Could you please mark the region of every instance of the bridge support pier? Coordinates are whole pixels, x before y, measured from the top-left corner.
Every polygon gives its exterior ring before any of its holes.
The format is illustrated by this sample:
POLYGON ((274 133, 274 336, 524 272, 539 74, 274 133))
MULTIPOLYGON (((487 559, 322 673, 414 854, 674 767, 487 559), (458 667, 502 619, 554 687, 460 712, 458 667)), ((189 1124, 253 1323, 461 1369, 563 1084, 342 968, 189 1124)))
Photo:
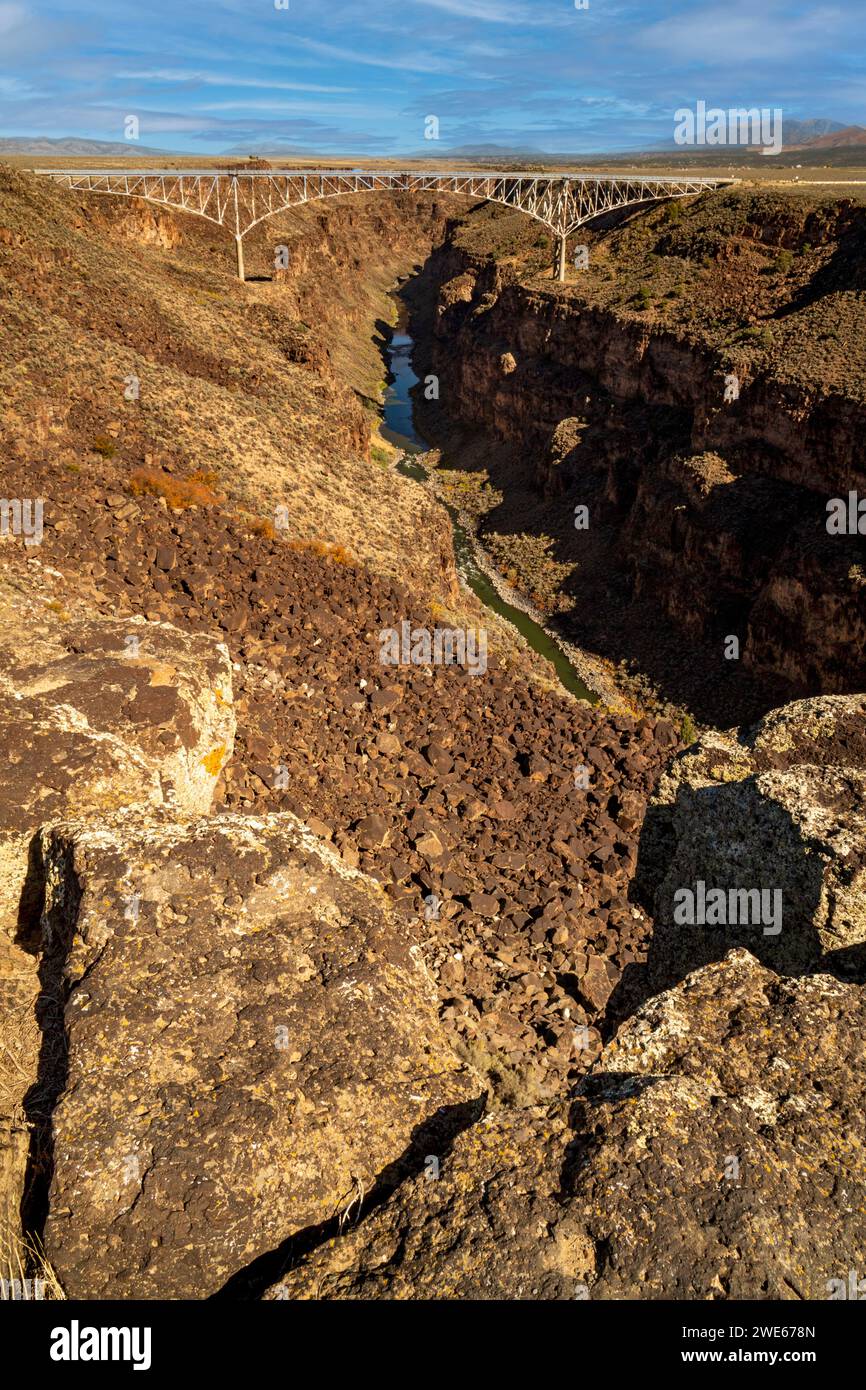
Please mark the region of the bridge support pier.
POLYGON ((241 281, 245 281, 245 272, 243 246, 242 236, 236 236, 237 276, 241 281))
POLYGON ((564 282, 566 278, 567 236, 556 234, 554 242, 553 276, 557 281, 564 282))

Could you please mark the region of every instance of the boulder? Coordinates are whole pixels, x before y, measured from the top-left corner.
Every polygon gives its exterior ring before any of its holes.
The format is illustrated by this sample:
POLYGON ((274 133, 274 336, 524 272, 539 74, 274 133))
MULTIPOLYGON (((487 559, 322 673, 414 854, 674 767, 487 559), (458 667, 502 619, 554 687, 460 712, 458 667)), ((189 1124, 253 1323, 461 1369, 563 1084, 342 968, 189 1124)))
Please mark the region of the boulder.
POLYGON ((589 1235, 595 1252, 587 1278, 592 1299, 827 1299, 854 1267, 862 1273, 866 1240, 866 1145, 862 1117, 866 1094, 866 996, 861 988, 821 974, 797 979, 778 976, 739 948, 645 1005, 622 1027, 583 1086, 572 1119, 578 1138, 568 1157, 563 1184, 569 1223, 589 1235))
POLYGON ((435 990, 407 936, 376 883, 347 868, 333 851, 287 812, 263 817, 232 815, 182 824, 129 812, 102 822, 68 822, 41 835, 46 880, 44 989, 66 1000, 52 1035, 46 1030, 45 1056, 54 1056, 53 1170, 44 1247, 70 1298, 200 1298, 215 1293, 233 1276, 292 1236, 359 1204, 383 1167, 396 1160, 429 1118, 479 1090, 462 1070, 436 1021, 435 990), (62 1062, 61 1028, 68 1036, 68 1064, 62 1062))
POLYGON ((235 732, 231 664, 226 647, 207 637, 137 617, 121 621, 75 612, 21 593, 10 578, 0 592, 0 736, 6 753, 0 766, 0 1047, 7 1063, 0 1071, 0 1227, 17 1231, 33 1128, 40 1041, 37 1023, 42 987, 34 953, 43 884, 35 837, 39 828, 74 812, 95 822, 127 805, 163 807, 176 816, 201 815, 210 809, 220 769, 231 753, 235 732))
POLYGON ((566 1127, 561 1114, 500 1109, 464 1126, 452 1139, 418 1152, 393 1194, 366 1218, 318 1244, 301 1259, 288 1261, 282 1274, 264 1291, 264 1299, 439 1300, 555 1299, 581 1297, 588 1287, 582 1282, 593 1248, 584 1235, 563 1225, 556 1195, 566 1127))
POLYGON ((551 1299, 590 1300, 825 1299, 847 1297, 853 1271, 862 1279, 866 1246, 866 1141, 861 1118, 866 1097, 866 998, 861 988, 822 974, 798 979, 778 976, 740 948, 643 1006, 606 1047, 592 1073, 581 1082, 569 1112, 501 1109, 462 1129, 451 1144, 420 1157, 389 1197, 354 1226, 332 1233, 288 1265, 265 1293, 266 1298, 384 1299, 551 1299))
POLYGON ((0 601, 0 736, 10 752, 0 767, 0 928, 13 936, 18 928, 28 867, 29 845, 39 827, 70 814, 100 816, 131 804, 171 807, 178 816, 202 815, 210 809, 219 772, 231 753, 235 731, 231 664, 226 647, 207 636, 183 632, 166 623, 147 622, 141 617, 117 620, 58 612, 38 601, 11 594, 0 601))
POLYGON ((807 698, 772 711, 747 733, 711 733, 680 755, 663 775, 644 822, 637 871, 638 886, 656 922, 647 967, 647 988, 660 990, 734 946, 745 946, 773 969, 794 974, 817 966, 862 974, 866 937, 866 695, 807 698), (728 900, 727 922, 691 921, 683 889, 698 895, 701 882, 705 901, 710 890, 721 889, 728 900), (760 918, 738 897, 736 911, 730 911, 732 889, 766 893, 760 918), (779 904, 778 920, 768 921, 773 904, 779 904))

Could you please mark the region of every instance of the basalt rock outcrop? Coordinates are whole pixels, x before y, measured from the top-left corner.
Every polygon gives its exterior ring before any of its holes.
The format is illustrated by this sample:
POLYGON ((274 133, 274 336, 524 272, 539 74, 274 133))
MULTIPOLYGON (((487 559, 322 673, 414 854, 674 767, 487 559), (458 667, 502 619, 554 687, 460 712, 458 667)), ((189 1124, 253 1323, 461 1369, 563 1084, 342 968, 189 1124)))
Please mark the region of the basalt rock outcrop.
POLYGON ((520 241, 511 216, 488 220, 486 242, 477 229, 454 223, 446 242, 432 254, 413 300, 421 371, 440 377, 439 405, 418 400, 429 439, 478 443, 475 466, 486 469, 504 500, 484 517, 483 529, 499 534, 530 532, 556 538, 555 560, 574 566, 565 591, 576 599, 566 626, 575 641, 613 658, 632 658, 675 698, 716 723, 800 696, 861 689, 866 681, 866 538, 861 534, 827 535, 827 502, 866 489, 860 441, 866 422, 862 382, 863 301, 861 268, 866 232, 862 211, 842 202, 795 208, 783 198, 734 191, 681 208, 674 230, 664 210, 643 214, 615 232, 593 237, 590 267, 567 286, 544 283, 527 232, 520 241), (722 657, 724 640, 738 637, 739 685, 722 657), (590 530, 575 531, 571 517, 577 504, 589 506, 590 530), (683 641, 701 660, 679 661, 683 641), (794 267, 780 272, 773 251, 794 267), (651 623, 654 643, 641 637, 651 623))
POLYGON ((862 1131, 865 998, 862 989, 823 975, 783 979, 738 949, 643 1006, 621 1029, 582 1084, 569 1113, 491 1114, 344 1236, 330 1239, 280 1275, 266 1298, 726 1299, 823 1299, 846 1296, 850 1270, 861 1268, 866 1228, 866 1148, 862 1131))
POLYGON ((0 772, 0 1004, 4 1064, 0 1069, 0 1146, 3 1150, 0 1213, 4 1233, 17 1229, 24 1190, 39 1187, 46 1119, 40 1070, 41 1032, 54 1007, 44 996, 38 967, 40 958, 39 920, 46 878, 37 843, 39 829, 74 812, 97 823, 128 804, 182 818, 209 811, 221 770, 233 747, 235 724, 231 665, 226 647, 211 636, 185 633, 167 623, 105 617, 69 598, 70 608, 39 593, 38 577, 31 571, 27 588, 8 574, 0 604, 0 725, 5 753, 0 772))
POLYGON ((235 728, 231 667, 227 647, 208 636, 185 634, 165 623, 147 622, 139 615, 115 620, 89 613, 69 614, 56 605, 5 590, 0 602, 0 727, 10 754, 0 773, 0 919, 8 936, 17 932, 30 843, 39 827, 63 816, 73 805, 79 814, 102 815, 130 804, 168 806, 180 817, 209 811, 219 775, 232 750, 235 728))
POLYGON ((861 1265, 866 1235, 866 1146, 861 1122, 866 998, 862 989, 821 974, 794 979, 780 977, 738 949, 647 1004, 621 1030, 585 1087, 571 1119, 578 1138, 568 1157, 563 1184, 570 1220, 587 1233, 594 1246, 594 1268, 589 1278, 592 1299, 659 1298, 827 1299, 861 1265))
POLYGON ((371 1211, 361 1211, 342 1233, 329 1235, 313 1251, 283 1268, 261 1295, 267 1300, 323 1299, 406 1300, 568 1299, 586 1297, 595 1247, 582 1230, 571 1227, 558 1196, 563 1155, 569 1139, 567 1117, 559 1107, 553 1111, 493 1109, 443 1146, 430 1146, 394 1193, 371 1211))
POLYGON ((677 758, 663 774, 643 825, 636 880, 655 922, 646 968, 646 987, 663 988, 696 966, 719 957, 733 945, 745 946, 776 971, 795 973, 820 967, 862 979, 866 960, 866 696, 824 696, 775 709, 746 733, 709 734, 677 758), (704 904, 712 889, 722 890, 727 902, 720 916, 696 920, 683 893, 696 894, 702 882, 704 904), (730 909, 732 892, 737 895, 734 916, 730 909), (760 913, 755 893, 764 894, 760 913))
POLYGON ((263 818, 231 814, 181 827, 128 815, 101 824, 59 826, 42 836, 46 878, 44 975, 68 991, 63 1018, 69 1052, 52 1126, 53 1171, 45 1249, 69 1296, 83 1298, 175 1298, 208 1296, 245 1265, 291 1236, 360 1202, 382 1168, 399 1156, 414 1132, 440 1110, 470 1099, 479 1086, 464 1074, 435 1017, 435 992, 411 939, 395 920, 381 889, 346 866, 292 815, 263 818))

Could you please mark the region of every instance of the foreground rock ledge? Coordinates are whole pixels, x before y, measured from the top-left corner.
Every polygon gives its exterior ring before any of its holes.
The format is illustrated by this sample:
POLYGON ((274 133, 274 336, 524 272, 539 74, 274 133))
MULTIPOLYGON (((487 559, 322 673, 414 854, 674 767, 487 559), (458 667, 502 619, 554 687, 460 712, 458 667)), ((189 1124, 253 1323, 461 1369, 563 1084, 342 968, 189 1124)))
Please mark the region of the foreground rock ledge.
POLYGON ((34 839, 40 828, 73 814, 98 820, 129 805, 148 806, 182 818, 204 815, 210 810, 219 774, 232 749, 235 732, 231 661, 226 646, 208 637, 136 617, 108 619, 34 595, 7 574, 0 593, 0 738, 8 752, 0 764, 0 1053, 6 1060, 0 1071, 0 1231, 18 1231, 33 1123, 43 1124, 43 1078, 39 1077, 39 1017, 45 997, 35 954, 43 875, 34 839))
POLYGON ((430 1116, 477 1093, 438 1028, 432 985, 377 884, 348 869, 292 815, 226 816, 181 827, 128 815, 98 828, 68 823, 42 835, 48 887, 44 918, 47 988, 62 972, 72 985, 64 1015, 69 1039, 68 1075, 53 1117, 54 1172, 44 1246, 68 1296, 75 1298, 176 1298, 209 1296, 247 1264, 293 1235, 357 1202, 430 1116))
POLYGON ((636 878, 656 924, 647 964, 646 993, 659 991, 734 946, 745 947, 776 971, 796 974, 819 967, 862 981, 866 964, 866 695, 817 697, 788 704, 770 712, 747 733, 712 733, 679 756, 663 775, 643 825, 636 878), (775 934, 751 923, 685 925, 676 921, 675 904, 678 889, 694 890, 699 879, 708 888, 760 890, 781 894, 781 928, 775 934))
POLYGON ((850 1268, 862 1268, 866 1244, 866 1132, 862 1121, 866 1094, 866 996, 861 988, 820 974, 797 979, 777 976, 740 948, 649 1003, 621 1029, 575 1109, 573 1124, 580 1138, 568 1161, 564 1187, 570 1194, 569 1213, 591 1237, 597 1254, 591 1294, 595 1298, 658 1298, 827 1299, 832 1279, 846 1280, 850 1268))
POLYGON ((862 1270, 866 1239, 866 1141, 862 1119, 866 1090, 866 1000, 860 988, 820 975, 798 979, 778 977, 745 951, 737 949, 644 1006, 620 1031, 582 1087, 569 1116, 501 1111, 457 1137, 435 1180, 421 1173, 347 1234, 334 1237, 273 1283, 267 1298, 748 1299, 826 1299, 852 1268, 862 1270))
POLYGON ((151 623, 138 616, 120 620, 54 611, 47 603, 11 592, 0 596, 0 730, 11 755, 0 766, 0 930, 13 936, 20 924, 20 902, 27 872, 29 844, 39 827, 65 817, 74 806, 75 814, 100 816, 133 805, 167 806, 180 818, 209 812, 219 772, 231 753, 235 734, 231 664, 226 646, 208 636, 183 632, 167 623, 151 623))

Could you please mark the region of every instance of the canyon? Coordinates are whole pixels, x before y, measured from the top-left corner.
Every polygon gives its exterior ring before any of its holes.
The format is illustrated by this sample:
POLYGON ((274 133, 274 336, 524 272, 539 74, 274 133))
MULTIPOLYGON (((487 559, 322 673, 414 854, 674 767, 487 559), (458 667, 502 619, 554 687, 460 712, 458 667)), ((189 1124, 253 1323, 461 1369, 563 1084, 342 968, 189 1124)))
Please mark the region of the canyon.
POLYGON ((1 1209, 14 1256, 57 1297, 90 1299, 823 1299, 864 1250, 863 999, 866 940, 866 776, 863 537, 826 531, 826 501, 863 488, 863 211, 843 201, 736 190, 683 208, 640 210, 589 233, 588 277, 554 285, 536 226, 503 210, 411 194, 310 206, 251 235, 243 285, 214 229, 155 209, 68 193, 0 165, 0 311, 4 498, 42 501, 41 542, 9 528, 0 540, 0 693, 5 755, 0 771, 1 1209), (409 309, 416 374, 439 380, 438 400, 414 401, 431 473, 510 581, 567 642, 587 651, 616 692, 595 704, 571 696, 542 655, 459 579, 450 517, 433 489, 396 468, 399 451, 379 429, 396 289, 409 309), (731 891, 781 891, 786 909, 780 934, 748 920, 701 932, 675 920, 675 892, 700 881, 731 891), (484 632, 484 662, 381 662, 383 633, 484 632), (721 639, 739 636, 741 660, 725 662, 721 639))
POLYGON ((493 537, 521 586, 541 591, 567 637, 617 662, 630 657, 671 704, 716 727, 754 717, 789 698, 862 688, 864 676, 863 542, 827 534, 829 500, 863 484, 864 360, 859 330, 866 229, 862 207, 841 201, 732 189, 690 203, 649 210, 589 237, 588 264, 564 292, 544 280, 532 233, 512 219, 488 216, 455 223, 414 285, 421 374, 439 378, 439 402, 417 399, 422 432, 488 485, 480 534, 493 537), (574 528, 575 505, 589 508, 590 525, 574 528), (723 659, 727 637, 739 640, 736 663, 723 659), (737 380, 737 399, 726 400, 726 381, 737 380))

